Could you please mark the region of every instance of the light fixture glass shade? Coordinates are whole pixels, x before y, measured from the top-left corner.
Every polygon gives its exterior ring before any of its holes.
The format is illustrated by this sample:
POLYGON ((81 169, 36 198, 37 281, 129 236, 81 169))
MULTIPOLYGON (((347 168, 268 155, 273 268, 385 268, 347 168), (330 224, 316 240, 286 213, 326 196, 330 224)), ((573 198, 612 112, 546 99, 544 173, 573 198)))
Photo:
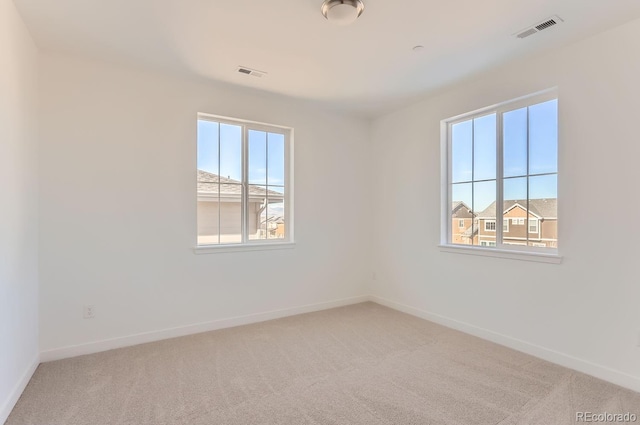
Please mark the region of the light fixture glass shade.
POLYGON ((364 5, 361 0, 325 0, 322 6, 322 12, 326 19, 335 24, 340 25, 347 25, 353 22, 361 15, 364 8, 364 5))

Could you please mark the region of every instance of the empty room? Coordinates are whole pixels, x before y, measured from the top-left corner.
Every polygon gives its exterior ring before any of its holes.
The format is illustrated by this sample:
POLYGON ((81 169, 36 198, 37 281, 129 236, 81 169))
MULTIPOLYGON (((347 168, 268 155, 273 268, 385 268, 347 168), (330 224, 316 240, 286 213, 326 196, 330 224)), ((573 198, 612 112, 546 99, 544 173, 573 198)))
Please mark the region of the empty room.
POLYGON ((636 0, 443 1, 323 0, 222 1, 218 0, 0 0, 0 425, 406 424, 477 425, 632 423, 640 421, 640 291, 638 273, 640 145, 636 130, 640 114, 640 2, 636 0))

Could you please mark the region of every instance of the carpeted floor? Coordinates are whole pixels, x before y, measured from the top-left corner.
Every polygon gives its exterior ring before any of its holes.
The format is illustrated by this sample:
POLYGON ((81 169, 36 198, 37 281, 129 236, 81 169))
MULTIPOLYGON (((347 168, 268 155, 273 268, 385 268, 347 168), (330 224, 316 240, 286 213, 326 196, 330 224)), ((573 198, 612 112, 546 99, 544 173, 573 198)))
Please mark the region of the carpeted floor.
POLYGON ((640 416, 640 394, 465 334, 371 303, 356 305, 153 343, 44 364, 39 367, 8 420, 7 425, 187 424, 191 425, 254 424, 458 424, 462 425, 525 424, 557 425, 574 423, 578 411, 618 413, 632 412, 640 416))

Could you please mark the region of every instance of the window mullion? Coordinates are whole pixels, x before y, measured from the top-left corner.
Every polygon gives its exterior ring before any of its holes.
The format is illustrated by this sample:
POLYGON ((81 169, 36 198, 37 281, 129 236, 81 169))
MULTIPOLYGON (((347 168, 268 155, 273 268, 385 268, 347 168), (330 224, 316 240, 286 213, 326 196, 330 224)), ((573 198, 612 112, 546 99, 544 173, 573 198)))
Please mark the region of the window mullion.
MULTIPOLYGON (((448 122, 447 127, 447 195, 446 199, 447 199, 445 207, 447 212, 447 219, 445 224, 446 226, 447 241, 450 245, 453 241, 452 236, 452 217, 453 213, 451 207, 453 203, 453 196, 452 191, 453 187, 452 180, 453 173, 452 172, 453 163, 452 146, 453 141, 452 138, 452 132, 453 124, 448 122)), ((473 237, 473 225, 474 219, 472 215, 472 239, 473 237)))
POLYGON ((504 195, 503 172, 504 168, 503 163, 504 158, 503 153, 503 133, 502 129, 503 123, 503 112, 497 110, 496 117, 496 197, 496 247, 503 247, 503 241, 504 219, 503 215, 504 203, 503 199, 504 195))
POLYGON ((530 199, 530 133, 529 110, 529 106, 526 110, 526 170, 527 177, 526 178, 526 221, 526 246, 529 246, 529 233, 530 199))
MULTIPOLYGON (((471 163, 471 196, 472 202, 471 209, 473 213, 472 216, 472 221, 471 243, 473 246, 473 242, 475 231, 476 221, 473 215, 477 214, 475 206, 476 202, 475 197, 475 137, 475 119, 471 119, 471 131, 472 129, 471 138, 472 143, 471 148, 471 152, 472 156, 471 163)), ((480 233, 480 229, 478 229, 478 240, 480 233)))
POLYGON ((218 244, 222 243, 221 242, 221 217, 222 213, 221 204, 222 181, 221 172, 221 126, 218 122, 218 130, 217 139, 218 147, 217 145, 218 159, 218 167, 217 171, 218 175, 218 191, 217 204, 218 212, 217 216, 218 220, 218 244))
POLYGON ((246 244, 248 240, 249 223, 249 213, 248 208, 249 204, 248 199, 249 192, 248 179, 248 126, 244 125, 242 127, 242 191, 241 210, 242 230, 241 228, 242 235, 241 239, 243 244, 246 244))

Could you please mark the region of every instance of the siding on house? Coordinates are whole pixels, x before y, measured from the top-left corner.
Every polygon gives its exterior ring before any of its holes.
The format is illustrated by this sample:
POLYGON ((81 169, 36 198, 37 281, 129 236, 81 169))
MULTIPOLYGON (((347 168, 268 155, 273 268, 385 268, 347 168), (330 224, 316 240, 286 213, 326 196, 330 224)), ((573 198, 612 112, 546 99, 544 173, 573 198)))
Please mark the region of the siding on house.
MULTIPOLYGON (((508 228, 503 231, 503 243, 508 244, 528 244, 534 246, 543 246, 553 248, 557 248, 557 199, 530 199, 529 204, 529 214, 526 210, 526 200, 513 200, 504 202, 504 208, 503 223, 508 222, 508 228), (529 221, 538 220, 538 232, 529 232, 529 221), (519 225, 519 219, 524 219, 524 223, 519 225)), ((496 231, 485 230, 485 222, 496 220, 496 208, 495 202, 478 214, 478 239, 480 244, 496 241, 496 231)))

